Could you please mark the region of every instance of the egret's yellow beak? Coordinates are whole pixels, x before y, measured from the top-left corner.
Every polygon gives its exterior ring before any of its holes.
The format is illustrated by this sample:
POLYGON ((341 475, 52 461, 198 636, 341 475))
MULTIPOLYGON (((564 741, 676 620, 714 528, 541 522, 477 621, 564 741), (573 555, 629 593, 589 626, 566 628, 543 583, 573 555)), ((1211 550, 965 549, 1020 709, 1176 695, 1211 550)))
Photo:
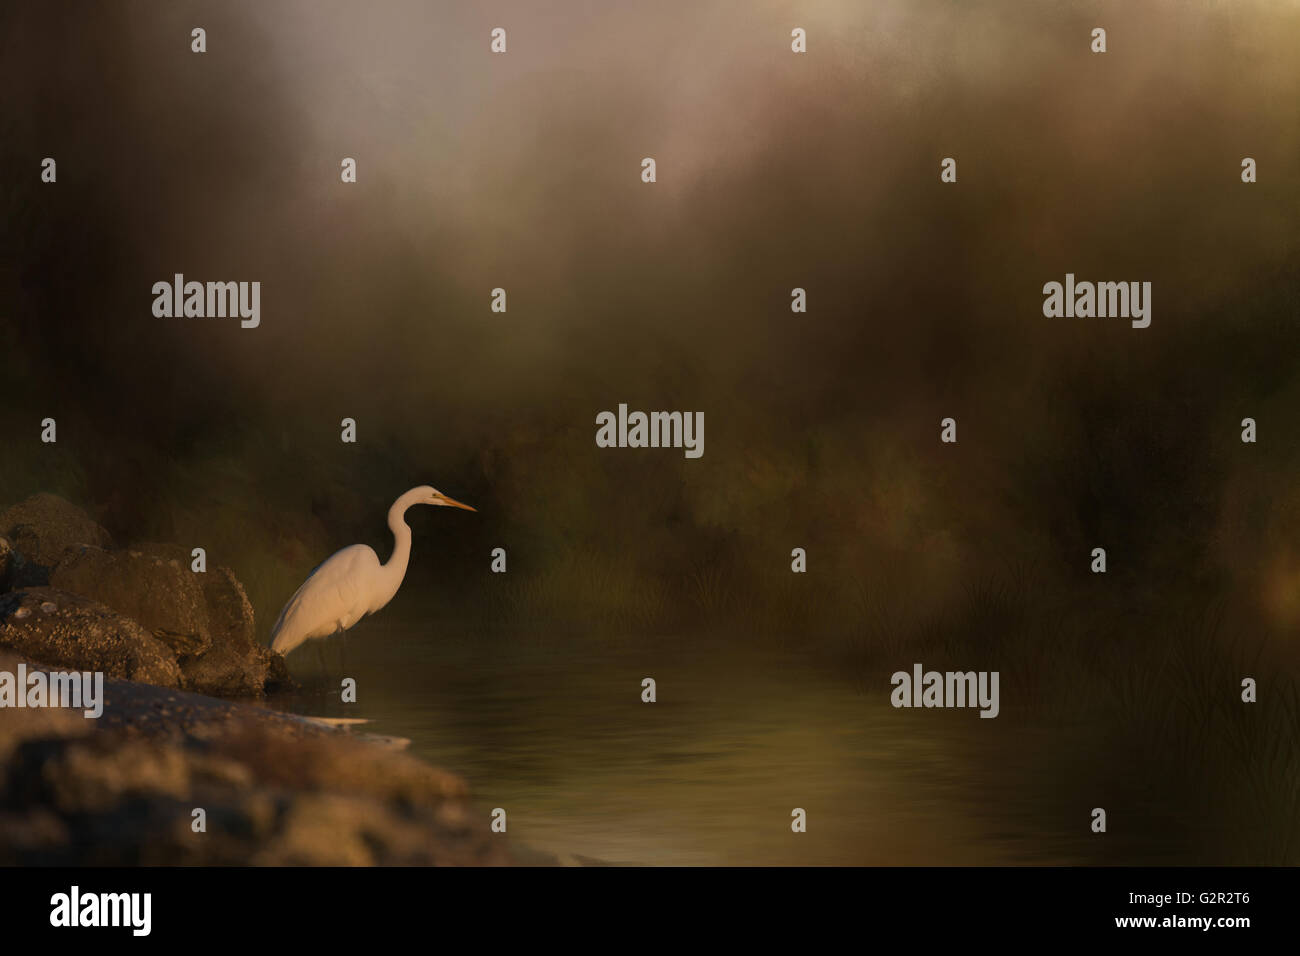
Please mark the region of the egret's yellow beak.
POLYGON ((473 507, 450 498, 444 495, 440 495, 440 502, 442 505, 455 507, 471 511, 477 511, 473 507))

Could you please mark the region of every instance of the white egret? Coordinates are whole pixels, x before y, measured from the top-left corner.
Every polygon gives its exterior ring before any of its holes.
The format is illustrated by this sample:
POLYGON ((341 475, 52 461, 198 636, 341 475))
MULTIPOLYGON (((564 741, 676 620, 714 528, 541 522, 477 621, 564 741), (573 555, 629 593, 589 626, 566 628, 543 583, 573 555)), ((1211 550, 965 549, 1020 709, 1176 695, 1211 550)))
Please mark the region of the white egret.
POLYGON ((377 611, 391 601, 404 579, 410 555, 411 531, 404 518, 405 512, 416 504, 454 507, 475 511, 472 507, 449 498, 430 486, 421 486, 409 490, 395 501, 388 513, 388 525, 394 536, 393 552, 387 563, 381 565, 375 551, 367 545, 353 545, 338 551, 315 569, 284 607, 272 631, 272 649, 285 655, 306 641, 345 632, 364 617, 377 611))

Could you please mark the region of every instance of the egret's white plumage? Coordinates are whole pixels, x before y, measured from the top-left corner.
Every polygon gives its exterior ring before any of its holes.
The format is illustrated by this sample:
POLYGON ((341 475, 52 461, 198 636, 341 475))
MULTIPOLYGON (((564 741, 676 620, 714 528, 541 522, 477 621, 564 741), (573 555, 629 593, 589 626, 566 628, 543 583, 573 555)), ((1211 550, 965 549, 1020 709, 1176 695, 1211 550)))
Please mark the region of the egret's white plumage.
POLYGON ((319 566, 287 602, 272 630, 272 649, 285 655, 306 641, 348 630, 364 617, 384 607, 395 595, 405 576, 410 555, 411 531, 404 518, 405 512, 415 504, 456 507, 474 511, 472 507, 451 499, 429 486, 419 486, 400 496, 389 510, 388 525, 394 536, 394 549, 388 562, 381 564, 374 550, 366 545, 353 545, 338 551, 319 566))

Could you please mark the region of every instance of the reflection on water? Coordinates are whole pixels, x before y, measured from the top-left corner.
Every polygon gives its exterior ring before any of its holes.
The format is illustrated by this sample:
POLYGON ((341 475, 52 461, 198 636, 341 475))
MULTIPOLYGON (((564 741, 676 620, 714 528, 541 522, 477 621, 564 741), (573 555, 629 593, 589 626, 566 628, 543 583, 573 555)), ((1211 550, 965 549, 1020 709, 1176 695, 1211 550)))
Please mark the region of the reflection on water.
POLYGON ((888 706, 886 674, 879 694, 864 695, 803 667, 797 657, 702 646, 685 638, 639 641, 566 636, 550 641, 495 632, 470 638, 388 611, 325 647, 329 685, 310 646, 289 659, 305 690, 272 704, 314 716, 361 716, 373 721, 365 730, 410 738, 412 752, 465 776, 482 811, 504 807, 513 839, 549 852, 644 864, 898 864, 1063 863, 1084 861, 1077 842, 1027 823, 1020 833, 1006 824, 1018 815, 987 811, 1020 800, 1042 812, 1042 799, 1029 800, 1016 778, 1024 753, 997 720, 980 720, 975 712, 897 711, 888 706), (336 683, 344 675, 358 679, 358 703, 339 703, 336 683), (791 810, 807 810, 808 832, 791 833, 791 810), (641 703, 641 680, 656 679, 658 702, 641 703))

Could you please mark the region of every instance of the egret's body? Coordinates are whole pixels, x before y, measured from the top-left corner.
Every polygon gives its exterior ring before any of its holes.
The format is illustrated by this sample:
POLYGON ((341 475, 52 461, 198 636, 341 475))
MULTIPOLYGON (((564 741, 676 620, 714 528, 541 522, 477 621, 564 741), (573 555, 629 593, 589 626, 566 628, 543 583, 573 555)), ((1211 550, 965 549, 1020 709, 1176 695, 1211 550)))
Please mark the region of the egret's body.
POLYGON ((394 549, 388 562, 381 564, 375 551, 366 545, 353 545, 336 552, 316 569, 285 605, 272 631, 272 649, 286 655, 306 641, 347 631, 364 617, 377 611, 391 601, 404 579, 410 557, 411 531, 404 518, 406 510, 417 504, 475 509, 447 497, 429 486, 419 486, 401 495, 389 510, 388 525, 394 536, 394 549))

